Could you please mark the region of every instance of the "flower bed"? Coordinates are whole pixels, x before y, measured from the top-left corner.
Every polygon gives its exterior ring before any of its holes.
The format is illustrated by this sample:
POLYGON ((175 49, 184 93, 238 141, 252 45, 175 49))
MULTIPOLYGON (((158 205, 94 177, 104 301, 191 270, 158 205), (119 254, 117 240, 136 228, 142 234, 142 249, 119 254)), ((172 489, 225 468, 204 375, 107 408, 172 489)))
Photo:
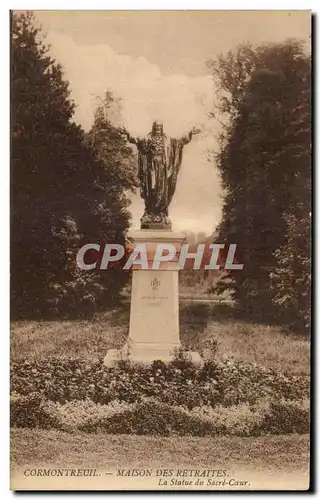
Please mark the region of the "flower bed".
POLYGON ((115 400, 131 403, 142 401, 145 397, 151 397, 165 404, 183 406, 189 409, 202 406, 215 407, 219 404, 229 406, 245 403, 254 404, 262 398, 296 400, 308 397, 309 391, 309 378, 304 376, 287 376, 253 365, 231 360, 208 362, 200 369, 196 369, 189 361, 177 360, 167 365, 157 360, 149 367, 130 366, 125 363, 120 364, 118 368, 108 369, 104 367, 101 360, 90 362, 80 359, 59 359, 54 359, 20 363, 16 362, 11 364, 11 390, 24 396, 34 392, 41 394, 44 399, 64 403, 68 401, 90 399, 96 403, 107 404, 115 400))
POLYGON ((100 361, 89 362, 79 359, 60 359, 16 363, 11 364, 11 425, 15 427, 31 427, 54 428, 72 431, 96 432, 101 429, 107 433, 135 434, 207 436, 221 434, 243 436, 251 436, 269 433, 306 433, 309 428, 309 409, 308 405, 309 381, 307 377, 288 377, 257 366, 231 360, 208 362, 200 369, 196 369, 188 360, 178 359, 166 365, 158 360, 149 367, 134 366, 124 363, 113 369, 106 369, 100 361))
POLYGON ((196 436, 231 435, 240 436, 256 436, 269 433, 274 434, 305 433, 309 431, 309 409, 307 400, 297 402, 282 400, 277 403, 268 403, 263 401, 255 406, 246 404, 229 407, 218 405, 215 409, 209 406, 197 407, 190 410, 184 407, 163 404, 152 398, 148 398, 138 403, 120 403, 116 401, 107 405, 101 405, 90 400, 80 401, 73 401, 63 404, 43 400, 39 394, 34 393, 28 396, 18 396, 14 394, 11 404, 11 427, 25 427, 54 428, 66 431, 74 431, 78 430, 89 433, 101 431, 112 434, 158 435, 164 436, 183 435, 196 436))

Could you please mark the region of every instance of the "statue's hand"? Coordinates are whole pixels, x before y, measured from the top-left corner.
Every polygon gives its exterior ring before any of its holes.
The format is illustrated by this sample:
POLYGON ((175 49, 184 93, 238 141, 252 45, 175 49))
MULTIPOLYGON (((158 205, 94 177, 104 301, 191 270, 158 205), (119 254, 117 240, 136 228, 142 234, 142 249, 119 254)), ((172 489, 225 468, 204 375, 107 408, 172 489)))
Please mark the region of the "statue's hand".
POLYGON ((191 133, 192 135, 196 135, 200 133, 201 133, 201 129, 197 128, 198 127, 193 127, 192 131, 191 129, 191 133))

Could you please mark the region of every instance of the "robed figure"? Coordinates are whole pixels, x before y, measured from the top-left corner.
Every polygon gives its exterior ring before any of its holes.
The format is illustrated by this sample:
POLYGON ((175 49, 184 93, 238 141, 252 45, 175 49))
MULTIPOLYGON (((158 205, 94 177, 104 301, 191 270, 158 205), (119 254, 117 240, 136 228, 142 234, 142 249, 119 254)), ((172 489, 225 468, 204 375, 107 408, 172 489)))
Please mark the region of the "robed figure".
POLYGON ((194 128, 190 133, 179 139, 169 138, 163 131, 163 124, 159 122, 155 121, 152 127, 152 131, 145 138, 137 138, 133 137, 123 128, 123 132, 127 135, 128 141, 136 145, 139 154, 138 163, 138 175, 140 183, 140 193, 145 202, 145 211, 141 221, 141 228, 171 228, 171 223, 168 217, 168 208, 174 194, 178 175, 182 161, 183 150, 184 146, 190 142, 193 135, 200 132, 194 128))

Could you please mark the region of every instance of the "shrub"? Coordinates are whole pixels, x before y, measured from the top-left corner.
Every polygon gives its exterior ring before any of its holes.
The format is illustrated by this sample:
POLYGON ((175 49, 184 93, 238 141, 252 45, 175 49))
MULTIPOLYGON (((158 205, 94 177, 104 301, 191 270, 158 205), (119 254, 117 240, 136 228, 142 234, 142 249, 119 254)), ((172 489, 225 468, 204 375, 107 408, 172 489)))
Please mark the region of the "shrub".
POLYGON ((49 401, 44 405, 45 412, 53 416, 59 428, 63 430, 70 431, 83 428, 90 422, 93 425, 98 424, 101 420, 112 417, 132 409, 133 404, 121 403, 118 401, 114 401, 107 405, 103 405, 96 403, 89 399, 82 401, 70 401, 64 404, 56 403, 49 401))
POLYGON ((208 361, 212 361, 216 360, 219 352, 219 344, 218 340, 212 337, 207 337, 202 343, 201 349, 202 355, 202 357, 208 361))
POLYGON ((271 403, 269 410, 266 414, 260 428, 262 433, 281 434, 297 433, 301 434, 309 432, 309 401, 307 399, 300 401, 289 401, 285 400, 275 401, 271 403))
POLYGON ((196 369, 192 361, 191 355, 188 350, 187 352, 184 347, 180 346, 179 348, 174 349, 174 360, 169 363, 169 367, 175 370, 179 370, 184 373, 185 376, 190 377, 195 377, 196 369))
POLYGON ((88 432, 104 431, 108 433, 119 434, 153 435, 164 436, 184 435, 201 436, 209 435, 215 432, 215 428, 210 421, 203 421, 187 412, 183 411, 178 407, 174 407, 167 404, 162 404, 152 399, 134 405, 131 409, 111 416, 103 417, 98 421, 93 418, 79 428, 82 430, 88 432))
POLYGON ((215 429, 220 431, 223 434, 239 436, 251 436, 259 434, 260 425, 264 417, 264 410, 252 407, 248 404, 241 404, 228 407, 219 405, 214 408, 209 406, 197 407, 191 410, 191 414, 203 421, 207 421, 215 423, 215 429))
POLYGON ((113 434, 125 434, 171 436, 175 435, 184 436, 200 436, 233 435, 242 437, 266 434, 286 434, 294 432, 301 434, 309 431, 309 409, 307 401, 298 402, 284 401, 277 403, 270 403, 265 400, 261 401, 255 406, 245 404, 228 407, 217 405, 215 409, 210 406, 195 407, 191 410, 181 406, 172 406, 165 403, 161 403, 153 398, 148 398, 138 403, 122 403, 115 401, 107 405, 101 405, 90 400, 80 401, 73 401, 63 404, 51 402, 43 402, 39 395, 30 397, 16 396, 13 399, 12 414, 12 427, 31 427, 56 428, 70 432, 79 430, 90 433, 100 431, 113 434))
POLYGON ((290 399, 299 399, 308 395, 309 391, 309 378, 304 376, 288 376, 278 373, 273 370, 260 367, 256 365, 230 359, 225 359, 219 362, 207 362, 199 373, 199 377, 203 382, 209 379, 216 380, 217 388, 220 392, 220 402, 227 406, 235 405, 245 403, 255 404, 256 402, 265 398, 272 400, 276 400, 281 398, 290 399))
POLYGON ((93 361, 57 358, 57 359, 16 362, 11 363, 11 387, 13 391, 26 396, 37 391, 44 399, 62 403, 73 400, 88 400, 105 405, 115 400, 128 403, 140 402, 147 398, 152 397, 160 402, 192 408, 205 405, 214 407, 218 404, 230 406, 246 403, 253 404, 267 396, 271 401, 280 399, 295 400, 307 397, 309 392, 309 378, 302 376, 286 376, 254 365, 228 359, 218 362, 206 362, 202 369, 197 369, 186 360, 178 359, 167 365, 158 360, 150 366, 132 366, 125 363, 121 366, 113 369, 106 369, 100 361, 93 361))
POLYGON ((14 393, 11 395, 10 406, 10 425, 13 427, 27 427, 29 428, 38 427, 46 429, 58 427, 58 420, 50 412, 46 411, 45 405, 42 396, 38 393, 32 393, 26 396, 22 396, 14 393))

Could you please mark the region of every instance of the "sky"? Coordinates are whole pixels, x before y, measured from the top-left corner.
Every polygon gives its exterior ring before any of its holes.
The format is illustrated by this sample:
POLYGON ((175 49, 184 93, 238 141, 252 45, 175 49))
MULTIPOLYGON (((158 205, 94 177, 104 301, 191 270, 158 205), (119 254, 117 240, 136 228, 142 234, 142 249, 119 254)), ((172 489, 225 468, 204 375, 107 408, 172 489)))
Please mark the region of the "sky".
MULTIPOLYGON (((113 117, 115 124, 125 126, 132 135, 144 135, 148 133, 154 120, 163 120, 165 133, 172 137, 180 137, 196 126, 202 128, 202 133, 194 137, 191 143, 185 146, 181 168, 174 197, 169 209, 174 230, 211 233, 220 221, 222 201, 222 193, 218 171, 213 161, 209 161, 209 151, 217 149, 218 123, 207 117, 213 106, 213 85, 206 61, 245 42, 258 43, 283 41, 288 38, 299 38, 308 43, 310 32, 309 11, 43 11, 34 11, 46 35, 46 42, 50 44, 52 55, 62 64, 66 78, 70 84, 71 96, 77 105, 74 120, 88 130, 92 125, 95 106, 106 90, 112 91, 121 101, 121 115, 113 117)), ((132 197, 131 211, 133 216, 133 226, 137 228, 145 206, 138 194, 132 197)))

